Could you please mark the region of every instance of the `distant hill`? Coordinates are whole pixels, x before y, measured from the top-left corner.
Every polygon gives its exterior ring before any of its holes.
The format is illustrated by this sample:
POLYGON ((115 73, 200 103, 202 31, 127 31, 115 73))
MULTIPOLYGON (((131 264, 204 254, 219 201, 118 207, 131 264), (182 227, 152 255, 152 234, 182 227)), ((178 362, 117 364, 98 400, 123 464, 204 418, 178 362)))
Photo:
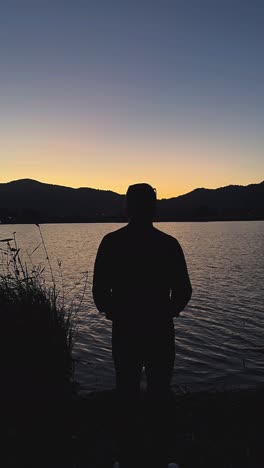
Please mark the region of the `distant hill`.
POLYGON ((245 186, 232 185, 215 189, 198 188, 187 194, 166 200, 159 201, 159 211, 161 219, 174 220, 231 220, 254 219, 264 219, 264 181, 258 184, 253 184, 245 186))
POLYGON ((98 190, 91 188, 81 188, 75 189, 67 187, 43 183, 29 179, 24 179, 6 183, 0 185, 0 219, 5 222, 10 216, 13 222, 45 222, 74 222, 91 221, 99 219, 108 219, 114 216, 118 216, 123 215, 124 196, 118 194, 110 191, 98 190))
MULTIPOLYGON (((90 222, 125 221, 124 196, 114 192, 89 188, 81 188, 75 189, 67 187, 43 183, 29 179, 24 179, 0 184, 0 222, 5 223, 34 223, 57 222, 90 222)), ((173 198, 158 200, 157 220, 168 221, 200 221, 221 220, 264 219, 264 182, 245 186, 229 186, 216 189, 210 189, 200 188, 184 195, 173 198)))

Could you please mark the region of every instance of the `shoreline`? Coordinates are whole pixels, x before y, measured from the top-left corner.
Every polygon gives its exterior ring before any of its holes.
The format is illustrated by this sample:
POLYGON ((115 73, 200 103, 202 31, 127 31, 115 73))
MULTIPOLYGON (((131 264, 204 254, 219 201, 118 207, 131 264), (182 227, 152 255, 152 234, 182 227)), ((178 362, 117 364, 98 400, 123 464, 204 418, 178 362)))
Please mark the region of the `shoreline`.
MULTIPOLYGON (((179 464, 180 468, 261 468, 263 464, 264 449, 263 444, 263 416, 264 385, 255 389, 212 393, 202 392, 195 394, 173 394, 169 403, 169 418, 160 423, 159 405, 148 406, 147 394, 142 392, 140 402, 136 405, 139 417, 136 438, 133 432, 129 442, 133 453, 137 450, 136 440, 142 440, 147 448, 147 457, 155 449, 152 438, 157 428, 166 436, 166 458, 179 464)), ((92 392, 83 397, 76 396, 72 399, 56 400, 43 402, 29 401, 12 406, 13 412, 15 407, 21 409, 12 416, 7 415, 9 441, 12 451, 13 463, 5 466, 33 466, 55 468, 112 468, 113 464, 120 456, 120 445, 118 437, 120 430, 116 408, 116 395, 114 389, 98 392, 92 392), (25 455, 27 463, 23 465, 22 460, 25 455), (21 454, 21 445, 26 452, 21 454)))
MULTIPOLYGON (((170 416, 166 427, 161 428, 168 434, 167 455, 168 460, 176 462, 182 467, 190 468, 199 467, 205 468, 220 467, 242 467, 259 468, 258 461, 262 454, 262 431, 258 431, 262 424, 263 416, 264 385, 255 389, 212 393, 202 392, 195 394, 173 394, 170 403, 170 416)), ((76 407, 79 411, 76 421, 75 442, 78 448, 78 452, 81 457, 81 464, 76 466, 84 467, 90 459, 90 467, 97 466, 106 466, 108 460, 118 459, 119 450, 115 438, 108 435, 116 432, 113 409, 115 402, 115 391, 102 391, 86 395, 76 407), (89 458, 85 454, 84 448, 91 439, 89 458), (91 426, 98 429, 91 431, 91 426)), ((143 439, 148 437, 153 428, 148 423, 144 408, 146 404, 146 395, 143 391, 141 395, 140 424, 143 439)))
MULTIPOLYGON (((64 224, 128 224, 127 218, 123 220, 100 220, 82 221, 78 220, 74 221, 23 221, 5 222, 0 221, 0 226, 26 225, 34 225, 39 224, 43 225, 64 224)), ((218 223, 225 222, 255 222, 264 221, 264 218, 252 218, 230 219, 221 219, 214 218, 216 219, 198 219, 166 220, 154 220, 153 223, 203 223, 220 222, 218 223)))

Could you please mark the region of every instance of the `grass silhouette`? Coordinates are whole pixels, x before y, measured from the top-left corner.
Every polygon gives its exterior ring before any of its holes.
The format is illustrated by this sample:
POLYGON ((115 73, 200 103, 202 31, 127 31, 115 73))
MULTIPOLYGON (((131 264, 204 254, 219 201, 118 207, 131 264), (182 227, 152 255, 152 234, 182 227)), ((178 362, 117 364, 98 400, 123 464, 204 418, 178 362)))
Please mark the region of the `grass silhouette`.
POLYGON ((72 353, 76 328, 76 320, 78 311, 84 298, 87 285, 88 274, 85 272, 78 283, 82 285, 82 295, 78 302, 74 299, 66 300, 70 292, 65 290, 61 262, 57 261, 60 274, 60 285, 57 284, 40 226, 36 224, 40 237, 40 243, 28 256, 28 261, 25 261, 17 244, 16 234, 9 238, 0 240, 0 306, 1 342, 3 360, 1 365, 5 383, 2 387, 2 392, 9 397, 21 396, 26 397, 31 395, 35 398, 61 398, 70 396, 74 388, 74 361, 72 353), (35 265, 32 257, 35 251, 41 247, 45 255, 45 265, 39 264, 35 265))

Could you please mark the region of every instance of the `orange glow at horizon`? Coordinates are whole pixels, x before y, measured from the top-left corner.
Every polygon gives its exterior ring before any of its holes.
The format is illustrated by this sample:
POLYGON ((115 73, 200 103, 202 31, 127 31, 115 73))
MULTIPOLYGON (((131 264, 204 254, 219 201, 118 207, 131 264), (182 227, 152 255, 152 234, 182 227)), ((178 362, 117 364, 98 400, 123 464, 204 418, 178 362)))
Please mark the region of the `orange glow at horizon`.
POLYGON ((156 188, 158 199, 176 197, 192 191, 193 189, 204 187, 204 188, 213 189, 228 185, 247 185, 253 183, 259 183, 262 181, 261 177, 254 178, 248 178, 244 177, 237 179, 231 177, 225 179, 224 174, 218 179, 213 180, 209 178, 201 178, 200 184, 195 177, 186 182, 175 177, 175 182, 170 175, 166 180, 161 180, 157 177, 128 176, 119 181, 107 179, 103 180, 98 176, 91 177, 85 175, 74 177, 69 173, 62 176, 58 172, 48 173, 40 173, 33 171, 20 171, 12 171, 12 175, 3 177, 3 172, 0 179, 0 183, 4 183, 25 178, 33 179, 43 183, 51 184, 75 188, 85 187, 103 190, 109 190, 121 194, 125 194, 128 186, 135 183, 146 182, 156 188))
POLYGON ((168 141, 152 139, 133 141, 115 138, 103 139, 93 132, 85 135, 69 135, 64 131, 55 134, 40 135, 34 132, 34 137, 17 133, 17 140, 13 140, 7 133, 3 136, 0 156, 2 163, 0 178, 0 182, 9 182, 16 179, 29 178, 37 180, 41 182, 77 188, 86 187, 113 191, 124 195, 129 185, 140 182, 148 182, 157 189, 158 198, 167 198, 179 196, 200 187, 215 188, 231 184, 244 185, 261 182, 261 166, 264 174, 264 160, 257 165, 252 164, 249 149, 238 145, 229 146, 216 142, 194 138, 189 143, 186 136, 168 141))

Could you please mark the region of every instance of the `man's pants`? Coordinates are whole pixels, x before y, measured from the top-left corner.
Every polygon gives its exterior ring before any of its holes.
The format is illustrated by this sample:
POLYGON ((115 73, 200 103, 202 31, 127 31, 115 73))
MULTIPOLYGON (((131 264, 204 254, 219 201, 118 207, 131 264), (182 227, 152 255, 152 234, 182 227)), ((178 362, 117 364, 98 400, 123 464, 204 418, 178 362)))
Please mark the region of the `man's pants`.
POLYGON ((167 443, 168 439, 167 430, 170 413, 169 388, 173 370, 175 356, 174 329, 173 321, 171 320, 156 326, 137 323, 131 326, 127 324, 113 323, 112 350, 116 373, 116 384, 118 400, 117 420, 118 424, 118 438, 120 450, 120 466, 125 468, 147 466, 162 468, 167 465, 167 443), (146 404, 142 404, 139 398, 140 394, 140 379, 143 366, 146 372, 148 388, 148 396, 146 404))
POLYGON ((145 367, 148 387, 148 392, 154 395, 161 395, 168 392, 173 371, 175 356, 175 337, 173 320, 172 319, 153 325, 152 323, 146 324, 139 323, 131 325, 124 323, 113 323, 112 338, 112 351, 116 374, 116 387, 119 394, 125 396, 138 396, 140 389, 140 379, 143 366, 145 367))

